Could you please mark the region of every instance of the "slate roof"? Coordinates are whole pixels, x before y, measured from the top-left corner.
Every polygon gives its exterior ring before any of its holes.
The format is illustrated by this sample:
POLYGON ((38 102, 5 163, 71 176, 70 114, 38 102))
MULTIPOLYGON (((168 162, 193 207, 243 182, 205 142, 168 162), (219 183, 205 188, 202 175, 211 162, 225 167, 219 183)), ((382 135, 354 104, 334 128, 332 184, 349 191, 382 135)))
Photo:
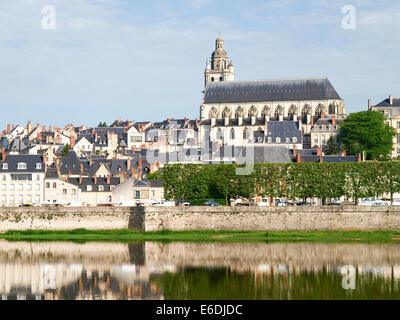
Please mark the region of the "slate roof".
POLYGON ((135 180, 134 184, 133 182, 133 187, 146 187, 157 188, 161 188, 163 187, 163 183, 162 180, 155 180, 151 181, 147 179, 144 179, 140 180, 135 180))
POLYGON ((20 138, 16 138, 10 143, 7 150, 9 151, 16 152, 20 152, 24 150, 28 147, 28 145, 24 140, 20 138))
MULTIPOLYGON (((331 163, 358 162, 358 156, 322 156, 322 162, 331 163)), ((319 163, 320 161, 320 156, 316 155, 302 155, 301 158, 301 162, 312 163, 319 163)), ((296 160, 293 156, 293 161, 296 162, 296 160)))
POLYGON ((400 98, 393 98, 393 104, 390 104, 390 100, 388 99, 383 100, 383 101, 378 104, 373 106, 374 107, 400 107, 400 98))
POLYGON ((45 165, 43 162, 43 156, 41 155, 6 155, 5 161, 4 162, 0 162, 0 172, 8 172, 23 173, 30 172, 28 173, 44 172, 45 170, 45 165), (18 170, 18 163, 25 163, 27 164, 27 168, 23 170, 18 170), (7 163, 8 165, 8 169, 3 169, 3 163, 7 163), (41 168, 37 170, 36 165, 38 163, 42 164, 41 168))
POLYGON ((322 100, 335 99, 341 100, 341 98, 331 83, 327 78, 311 78, 309 79, 268 80, 254 81, 213 82, 208 84, 205 90, 203 99, 205 103, 234 103, 253 102, 276 101, 322 100))
POLYGON ((292 162, 291 156, 289 150, 284 146, 265 146, 245 147, 240 147, 224 146, 216 153, 214 157, 214 161, 219 160, 222 158, 227 158, 239 163, 240 163, 240 159, 249 163, 288 163, 292 162))
POLYGON ((66 156, 66 157, 60 159, 60 171, 61 175, 67 175, 71 170, 71 174, 75 175, 79 175, 81 172, 81 162, 77 155, 72 149, 66 156))
POLYGON ((276 138, 280 138, 283 144, 285 140, 287 138, 293 139, 292 138, 296 137, 299 144, 302 140, 302 134, 301 130, 299 126, 299 122, 291 121, 271 121, 273 122, 268 122, 267 127, 267 132, 264 133, 267 138, 272 138, 272 141, 275 142, 276 138))
POLYGON ((112 186, 116 186, 120 184, 120 178, 110 178, 110 184, 107 183, 107 178, 97 178, 97 183, 95 182, 95 178, 93 177, 89 178, 85 177, 87 178, 82 178, 82 183, 80 183, 80 178, 69 178, 67 181, 72 184, 77 186, 84 192, 99 192, 98 186, 102 186, 104 187, 104 191, 102 192, 110 192, 112 186), (90 191, 86 190, 88 185, 92 186, 92 190, 90 191))

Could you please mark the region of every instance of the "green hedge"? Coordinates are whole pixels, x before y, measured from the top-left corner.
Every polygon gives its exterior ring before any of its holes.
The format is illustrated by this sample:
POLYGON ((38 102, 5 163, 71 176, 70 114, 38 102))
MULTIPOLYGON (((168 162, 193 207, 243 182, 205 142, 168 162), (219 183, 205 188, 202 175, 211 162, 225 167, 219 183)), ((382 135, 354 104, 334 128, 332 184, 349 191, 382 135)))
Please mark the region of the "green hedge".
POLYGON ((394 193, 400 192, 400 162, 361 162, 359 163, 302 163, 280 164, 255 164, 253 172, 249 175, 236 175, 236 169, 243 166, 233 164, 203 165, 186 164, 168 165, 161 170, 148 176, 150 180, 160 179, 164 181, 165 195, 166 199, 226 199, 227 205, 230 198, 243 197, 247 198, 257 195, 271 198, 304 199, 315 197, 320 199, 333 198, 339 198, 343 196, 357 200, 359 198, 381 196, 388 193, 392 198, 394 193))

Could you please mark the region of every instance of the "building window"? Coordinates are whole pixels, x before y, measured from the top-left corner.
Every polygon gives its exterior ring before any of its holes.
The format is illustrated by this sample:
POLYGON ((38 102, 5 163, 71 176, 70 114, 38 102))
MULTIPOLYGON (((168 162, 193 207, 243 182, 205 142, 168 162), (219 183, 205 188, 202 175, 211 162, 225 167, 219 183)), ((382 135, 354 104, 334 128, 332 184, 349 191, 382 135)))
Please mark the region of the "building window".
POLYGON ((281 140, 278 136, 276 139, 276 143, 281 143, 281 140))
POLYGON ((49 189, 50 187, 50 183, 48 182, 46 182, 46 188, 49 189))
POLYGON ((292 140, 293 143, 297 143, 297 138, 295 137, 293 137, 292 140))
POLYGON ((18 170, 26 170, 27 166, 26 163, 18 163, 18 170))
POLYGON ((231 135, 230 136, 231 140, 234 140, 235 138, 235 131, 232 127, 231 131, 231 135))
POLYGON ((272 143, 272 138, 270 137, 268 137, 268 143, 272 143))
POLYGON ((249 139, 250 137, 250 130, 247 128, 245 128, 243 132, 243 139, 249 139))
POLYGON ((15 185, 13 184, 11 184, 10 189, 10 191, 15 191, 15 185))
POLYGON ((76 195, 76 189, 72 189, 71 192, 72 195, 76 195))
POLYGON ((6 181, 7 180, 6 175, 3 175, 3 181, 6 181))
POLYGON ((57 183, 55 182, 53 182, 53 189, 57 188, 57 183))
POLYGON ((30 184, 28 184, 27 189, 28 191, 32 191, 32 185, 30 184))
POLYGON ((2 191, 6 191, 6 184, 3 184, 2 187, 2 191))
POLYGON ((400 134, 397 134, 397 143, 400 143, 400 134))
POLYGON ((397 122, 397 128, 400 129, 400 122, 397 122))
POLYGON ((140 199, 140 191, 136 191, 135 194, 135 199, 140 199))
POLYGON ((41 163, 37 163, 36 165, 36 169, 39 170, 43 169, 42 168, 42 164, 41 163))
POLYGON ((63 189, 63 195, 67 195, 67 189, 63 189))
POLYGON ((8 163, 3 163, 2 167, 4 171, 5 170, 8 170, 8 163))
POLYGON ((286 138, 286 143, 290 143, 290 138, 286 138))
POLYGON ((101 184, 98 188, 99 191, 102 192, 104 191, 104 186, 102 185, 101 184))
POLYGON ((36 191, 40 191, 40 184, 36 184, 36 191))
POLYGON ((23 191, 23 184, 19 184, 18 187, 18 189, 19 191, 23 191))
POLYGON ((92 191, 92 186, 90 185, 87 186, 87 191, 90 191, 88 192, 92 191))

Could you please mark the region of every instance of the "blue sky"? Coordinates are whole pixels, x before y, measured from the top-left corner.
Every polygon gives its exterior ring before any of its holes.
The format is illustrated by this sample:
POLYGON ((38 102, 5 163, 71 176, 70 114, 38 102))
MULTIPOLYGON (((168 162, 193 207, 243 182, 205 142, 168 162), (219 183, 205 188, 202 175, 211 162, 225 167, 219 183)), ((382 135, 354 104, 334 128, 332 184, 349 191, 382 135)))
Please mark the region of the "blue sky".
POLYGON ((151 0, 143 1, 119 0, 1 0, 0 5, 0 127, 4 128, 7 123, 24 124, 29 120, 43 124, 63 126, 68 123, 94 125, 101 121, 111 122, 116 119, 141 121, 148 120, 158 121, 169 117, 182 118, 186 116, 192 119, 198 117, 204 83, 203 74, 206 60, 214 49, 214 41, 220 32, 225 41, 225 47, 235 66, 236 80, 315 77, 328 77, 345 101, 348 113, 366 109, 368 97, 376 104, 391 94, 400 98, 400 79, 398 75, 400 44, 400 2, 396 0, 358 0, 354 1, 302 0, 243 1, 239 0, 151 0), (45 30, 41 27, 42 7, 49 4, 55 7, 57 15, 57 30, 45 30), (356 9, 357 24, 355 30, 342 29, 343 5, 353 5, 356 9))

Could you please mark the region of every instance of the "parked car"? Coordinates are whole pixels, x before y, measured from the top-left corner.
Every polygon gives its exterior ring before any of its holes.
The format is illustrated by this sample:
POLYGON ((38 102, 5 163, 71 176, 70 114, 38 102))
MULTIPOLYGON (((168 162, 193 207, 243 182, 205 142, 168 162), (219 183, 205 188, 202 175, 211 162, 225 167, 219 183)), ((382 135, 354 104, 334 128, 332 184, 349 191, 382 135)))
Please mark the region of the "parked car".
POLYGON ((120 202, 115 206, 122 207, 136 207, 137 205, 137 201, 125 200, 124 200, 120 202))
POLYGON ((400 206, 400 199, 394 199, 393 202, 393 206, 400 206))
POLYGON ((373 200, 374 199, 368 198, 364 198, 363 200, 362 198, 361 205, 362 206, 372 206, 373 200))
POLYGON ((388 203, 385 201, 378 199, 379 200, 375 200, 372 202, 372 206, 388 206, 388 203))
POLYGON ((311 203, 303 202, 295 202, 295 206, 311 206, 312 204, 311 203))
POLYGON ((166 201, 163 201, 159 203, 155 204, 155 206, 171 207, 176 206, 176 203, 174 201, 170 201, 164 200, 166 201))
POLYGON ((288 206, 291 204, 287 201, 282 200, 277 202, 277 206, 288 206))
POLYGON ((84 202, 80 201, 73 201, 69 203, 65 206, 70 207, 84 207, 88 205, 84 202))
POLYGON ((183 202, 182 205, 183 206, 187 207, 192 206, 189 202, 183 202))
POLYGON ((211 200, 207 201, 203 204, 206 206, 220 206, 220 205, 217 201, 211 200))
POLYGON ((255 203, 255 206, 264 207, 268 207, 269 205, 269 203, 267 202, 262 201, 260 202, 255 203))

